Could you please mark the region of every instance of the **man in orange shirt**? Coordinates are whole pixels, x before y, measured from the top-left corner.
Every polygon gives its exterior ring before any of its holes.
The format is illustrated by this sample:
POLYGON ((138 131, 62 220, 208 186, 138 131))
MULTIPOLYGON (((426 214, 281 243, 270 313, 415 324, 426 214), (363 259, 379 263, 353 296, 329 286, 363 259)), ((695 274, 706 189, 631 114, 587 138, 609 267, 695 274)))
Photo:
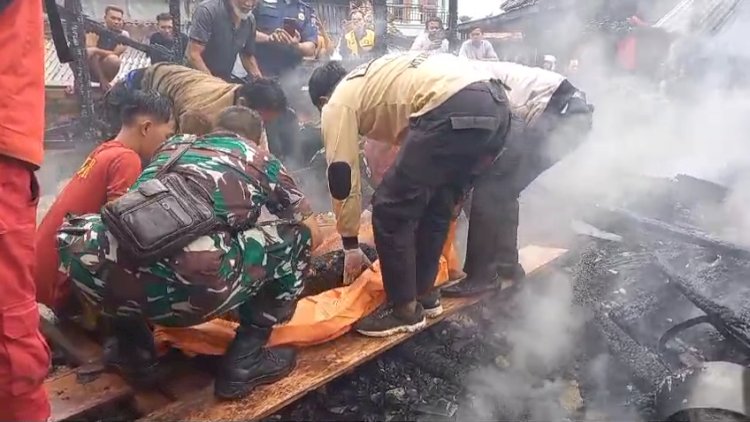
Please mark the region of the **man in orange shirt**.
POLYGON ((69 295, 69 284, 67 278, 58 271, 59 262, 57 253, 56 234, 67 214, 79 215, 98 212, 105 203, 123 195, 135 181, 142 171, 141 160, 148 161, 156 150, 172 133, 174 127, 172 119, 172 108, 170 100, 166 97, 154 92, 134 91, 122 111, 122 126, 120 132, 114 139, 100 145, 90 154, 70 181, 56 199, 41 223, 36 238, 36 258, 37 262, 35 278, 37 289, 37 301, 57 310, 64 305, 69 295))
POLYGON ((39 316, 35 300, 34 273, 34 235, 39 188, 34 173, 43 162, 44 101, 44 46, 42 2, 30 0, 0 0, 0 72, 0 183, 0 303, 0 421, 45 421, 50 415, 50 408, 43 382, 49 370, 49 351, 39 329, 39 316))

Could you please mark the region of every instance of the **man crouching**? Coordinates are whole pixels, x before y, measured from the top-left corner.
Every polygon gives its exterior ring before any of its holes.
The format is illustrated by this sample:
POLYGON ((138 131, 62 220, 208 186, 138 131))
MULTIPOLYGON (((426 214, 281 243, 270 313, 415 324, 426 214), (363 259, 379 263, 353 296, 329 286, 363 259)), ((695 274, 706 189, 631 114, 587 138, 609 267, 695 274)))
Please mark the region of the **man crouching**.
POLYGON ((154 342, 147 323, 176 327, 197 325, 237 308, 240 322, 235 338, 223 357, 215 384, 215 393, 219 398, 236 399, 247 394, 258 385, 272 383, 287 375, 295 367, 296 355, 292 348, 264 348, 273 326, 291 317, 308 267, 313 238, 317 238, 317 227, 307 200, 278 160, 257 147, 262 127, 259 115, 250 109, 236 106, 225 110, 218 116, 213 132, 203 136, 179 135, 168 140, 126 195, 103 208, 102 214, 91 214, 72 218, 58 233, 61 270, 69 274, 81 299, 96 305, 110 321, 118 346, 117 357, 107 362, 120 370, 133 381, 147 384, 155 381, 157 364, 154 342), (166 191, 179 191, 169 181, 182 176, 184 190, 205 192, 206 196, 193 196, 195 209, 206 198, 217 224, 207 232, 196 231, 185 235, 182 247, 166 254, 145 259, 137 254, 117 226, 137 223, 153 234, 164 230, 166 215, 188 222, 189 207, 179 207, 179 194, 160 204, 140 220, 135 212, 120 221, 110 220, 112 210, 138 199, 138 195, 155 198, 166 191), (259 223, 258 219, 264 206, 278 219, 259 223))

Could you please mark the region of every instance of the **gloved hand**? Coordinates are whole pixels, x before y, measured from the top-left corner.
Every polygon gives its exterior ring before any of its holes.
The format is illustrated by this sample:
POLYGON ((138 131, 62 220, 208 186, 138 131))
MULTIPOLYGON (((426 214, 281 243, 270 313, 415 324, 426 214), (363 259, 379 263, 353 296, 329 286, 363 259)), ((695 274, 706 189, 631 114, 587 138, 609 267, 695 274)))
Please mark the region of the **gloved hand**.
POLYGON ((372 269, 372 263, 359 246, 355 248, 349 249, 344 249, 344 270, 343 279, 344 285, 350 285, 364 270, 366 268, 372 269))

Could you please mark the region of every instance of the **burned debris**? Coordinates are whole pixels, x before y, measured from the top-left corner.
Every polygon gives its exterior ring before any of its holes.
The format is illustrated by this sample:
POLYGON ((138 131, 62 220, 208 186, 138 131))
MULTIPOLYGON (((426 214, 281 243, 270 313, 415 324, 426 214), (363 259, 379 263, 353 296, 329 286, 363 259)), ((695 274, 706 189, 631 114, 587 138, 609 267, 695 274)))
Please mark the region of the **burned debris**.
POLYGON ((695 217, 691 228, 688 209, 697 210, 721 201, 726 190, 701 180, 683 176, 659 181, 661 202, 645 201, 640 208, 631 202, 618 216, 627 215, 630 226, 612 219, 612 213, 601 213, 597 222, 611 219, 601 229, 622 236, 617 240, 581 236, 576 247, 540 274, 525 280, 526 295, 561 294, 560 283, 570 283, 573 307, 583 325, 566 332, 575 351, 547 367, 542 356, 533 357, 533 349, 524 350, 530 360, 517 372, 513 349, 524 346, 508 332, 523 322, 523 294, 503 294, 459 317, 448 320, 356 371, 311 394, 268 420, 311 419, 352 420, 563 420, 744 420, 748 414, 740 396, 746 387, 742 380, 750 359, 746 330, 749 320, 744 282, 750 263, 742 254, 743 248, 715 240, 700 230, 695 217), (684 216, 680 228, 660 220, 678 211, 684 216), (650 230, 656 220, 664 230, 650 230))

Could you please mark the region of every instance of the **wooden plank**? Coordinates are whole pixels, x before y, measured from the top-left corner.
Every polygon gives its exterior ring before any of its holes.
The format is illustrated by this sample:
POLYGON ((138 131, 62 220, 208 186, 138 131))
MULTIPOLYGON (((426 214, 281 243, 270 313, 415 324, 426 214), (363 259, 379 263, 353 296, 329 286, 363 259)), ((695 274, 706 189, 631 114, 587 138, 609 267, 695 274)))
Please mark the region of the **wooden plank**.
POLYGON ((133 392, 129 385, 119 376, 105 372, 92 381, 84 384, 80 384, 75 370, 69 370, 45 381, 45 386, 47 390, 51 406, 52 415, 50 420, 54 422, 81 416, 85 413, 105 405, 113 404, 130 396, 133 392))
POLYGON ((63 351, 67 358, 74 366, 93 364, 101 360, 102 350, 101 346, 95 342, 79 327, 68 321, 60 321, 56 323, 50 321, 45 318, 40 318, 40 329, 48 342, 55 346, 54 347, 63 351))
MULTIPOLYGON (((134 391, 124 379, 113 373, 103 373, 91 376, 92 382, 82 383, 78 378, 78 369, 70 369, 47 379, 45 383, 51 406, 51 421, 60 421, 81 416, 86 413, 121 401, 133 396, 134 407, 143 414, 149 413, 172 402, 173 395, 168 396, 158 390, 134 391)), ((80 327, 68 322, 60 322, 56 327, 49 324, 43 325, 45 333, 58 340, 62 340, 59 345, 80 364, 85 364, 88 369, 96 369, 97 365, 101 365, 102 347, 91 339, 80 327)), ((189 375, 191 371, 185 370, 177 377, 169 380, 169 383, 180 382, 189 375)))
MULTIPOLYGON (((403 334, 385 338, 370 338, 354 334, 348 334, 332 342, 308 348, 302 349, 298 356, 297 367, 289 376, 271 385, 260 387, 247 397, 236 401, 220 401, 214 398, 212 386, 185 397, 145 417, 142 421, 166 421, 255 420, 265 417, 279 410, 312 391, 406 340, 414 334, 403 334)), ((563 254, 565 250, 532 246, 521 249, 521 260, 527 270, 531 273, 563 254)), ((483 296, 478 297, 443 300, 444 314, 439 318, 428 320, 428 326, 433 325, 445 318, 481 300, 483 296)))

